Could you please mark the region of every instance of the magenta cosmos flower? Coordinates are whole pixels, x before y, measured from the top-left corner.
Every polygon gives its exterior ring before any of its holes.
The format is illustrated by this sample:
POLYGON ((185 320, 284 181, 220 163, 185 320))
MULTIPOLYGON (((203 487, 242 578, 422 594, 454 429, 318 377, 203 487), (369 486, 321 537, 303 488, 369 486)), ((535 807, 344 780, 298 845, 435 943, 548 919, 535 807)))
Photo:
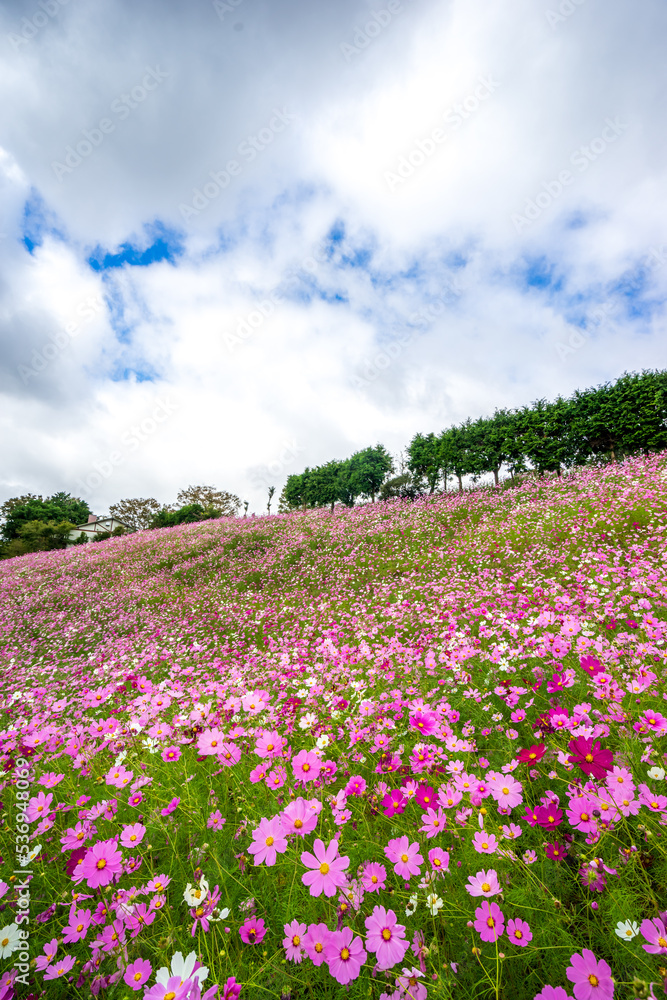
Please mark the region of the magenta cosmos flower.
POLYGON ((240 926, 239 931, 242 940, 247 944, 258 944, 264 939, 266 932, 265 924, 263 919, 258 919, 253 917, 248 919, 240 926))
POLYGON ((128 848, 137 846, 141 843, 146 832, 146 828, 140 822, 124 827, 121 834, 120 841, 121 845, 128 848))
POLYGON ((361 878, 363 888, 367 891, 372 892, 378 892, 384 889, 386 884, 386 869, 383 865, 373 862, 367 864, 361 878))
POLYGON ((161 756, 162 760, 166 762, 178 761, 181 756, 181 752, 179 748, 175 746, 171 746, 162 751, 161 756))
POLYGON ((571 754, 568 759, 570 763, 576 764, 585 773, 597 779, 604 780, 613 765, 613 753, 606 749, 601 749, 600 741, 594 741, 581 736, 567 744, 571 754))
POLYGON ((409 943, 405 938, 405 927, 397 923, 397 917, 393 910, 387 910, 381 906, 375 906, 371 915, 365 919, 365 925, 367 929, 366 946, 370 952, 375 953, 378 967, 382 971, 387 970, 402 960, 409 947, 409 943))
POLYGON ((396 874, 407 879, 414 875, 420 875, 420 867, 424 859, 419 853, 419 845, 414 841, 411 845, 407 836, 390 840, 384 852, 389 861, 393 863, 396 874))
POLYGON ((271 819, 262 818, 258 827, 253 832, 253 841, 247 851, 255 856, 253 865, 257 866, 264 862, 270 867, 276 864, 277 853, 284 853, 287 848, 287 841, 279 817, 275 816, 271 819))
POLYGON ((150 976, 152 971, 151 963, 147 960, 141 959, 137 959, 127 967, 123 977, 124 981, 132 990, 136 991, 140 989, 150 976))
POLYGON ((475 876, 469 876, 466 888, 467 892, 473 896, 482 896, 489 897, 501 892, 500 887, 495 870, 490 870, 487 872, 482 870, 477 872, 475 876))
POLYGON ((545 985, 539 993, 535 995, 534 1000, 570 1000, 568 993, 561 987, 553 987, 550 985, 545 985))
POLYGON ((504 928, 504 916, 500 909, 496 903, 490 903, 486 900, 475 910, 475 917, 474 926, 480 935, 482 941, 489 942, 495 942, 502 935, 504 928))
POLYGON ((330 932, 325 948, 325 958, 331 974, 343 986, 358 977, 361 966, 368 957, 360 937, 354 937, 353 932, 350 927, 345 927, 340 931, 330 932))
POLYGON ((650 943, 643 945, 644 950, 650 953, 659 954, 667 954, 667 930, 663 920, 656 918, 643 920, 640 929, 641 935, 650 943))
POLYGON ((510 919, 507 924, 507 934, 512 943, 521 947, 525 947, 532 939, 533 935, 529 925, 525 921, 518 919, 510 919))
POLYGON ((581 954, 576 953, 571 956, 571 964, 566 970, 566 976, 573 984, 573 990, 576 1000, 611 1000, 614 993, 614 986, 611 976, 610 966, 603 960, 597 961, 592 951, 583 949, 581 954))
POLYGON ((82 862, 82 874, 90 888, 96 888, 108 885, 113 879, 114 875, 119 874, 122 869, 122 854, 117 848, 117 840, 109 840, 95 843, 87 852, 82 862))
POLYGON ((310 802, 298 797, 285 808, 280 817, 281 826, 285 834, 294 833, 303 837, 314 830, 317 825, 319 813, 313 808, 310 802))
POLYGON ((407 803, 405 797, 400 789, 396 789, 387 793, 382 800, 381 804, 385 815, 389 817, 403 812, 407 803))
POLYGON ((314 855, 309 852, 303 852, 300 859, 304 865, 312 870, 305 873, 302 877, 303 884, 309 886, 311 896, 318 896, 323 893, 329 897, 335 895, 337 889, 348 885, 348 880, 343 871, 349 866, 349 856, 338 856, 338 841, 334 839, 326 849, 322 840, 317 838, 313 846, 314 855))

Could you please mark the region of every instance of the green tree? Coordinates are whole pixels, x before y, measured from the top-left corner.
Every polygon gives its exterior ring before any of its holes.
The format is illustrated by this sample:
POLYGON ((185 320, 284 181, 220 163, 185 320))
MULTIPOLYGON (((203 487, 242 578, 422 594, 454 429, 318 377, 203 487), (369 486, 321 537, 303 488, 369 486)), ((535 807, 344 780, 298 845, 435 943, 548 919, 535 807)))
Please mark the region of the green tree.
POLYGON ((185 490, 180 490, 176 499, 176 507, 181 508, 193 504, 199 504, 205 508, 219 511, 219 516, 235 516, 241 504, 240 499, 235 495, 227 491, 219 490, 212 486, 188 486, 185 490))
POLYGON ((111 515, 117 518, 136 530, 149 528, 153 519, 162 508, 155 498, 130 498, 121 500, 117 503, 110 506, 109 511, 111 515))
POLYGON ((391 456, 383 445, 379 444, 356 453, 350 458, 350 476, 356 495, 370 499, 375 503, 375 498, 388 474, 393 471, 393 461, 391 456))
POLYGON ((442 462, 442 456, 439 440, 433 432, 426 435, 416 434, 408 447, 408 453, 407 466, 412 475, 415 487, 419 488, 425 483, 428 487, 429 494, 433 493, 443 469, 442 462))
POLYGON ((311 470, 307 490, 308 499, 311 506, 328 506, 333 511, 336 501, 340 500, 341 484, 344 473, 344 462, 333 460, 311 470))
POLYGON ((25 502, 14 503, 11 499, 3 505, 8 511, 3 528, 3 535, 5 539, 10 540, 18 537, 22 526, 33 521, 40 521, 46 523, 58 523, 67 521, 76 525, 86 522, 90 513, 90 509, 85 501, 73 497, 67 493, 57 493, 45 500, 40 497, 19 498, 25 502))

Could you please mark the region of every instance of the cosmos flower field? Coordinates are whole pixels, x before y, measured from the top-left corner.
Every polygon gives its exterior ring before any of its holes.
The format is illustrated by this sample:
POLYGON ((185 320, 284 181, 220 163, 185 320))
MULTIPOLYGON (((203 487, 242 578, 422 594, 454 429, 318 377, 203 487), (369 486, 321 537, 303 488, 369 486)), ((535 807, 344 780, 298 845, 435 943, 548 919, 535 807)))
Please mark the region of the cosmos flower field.
POLYGON ((660 454, 523 484, 342 509, 204 522, 0 562, 1 769, 0 996, 172 1000, 207 998, 498 998, 551 1000, 662 996, 667 975, 667 690, 664 685, 667 629, 667 456, 660 454))

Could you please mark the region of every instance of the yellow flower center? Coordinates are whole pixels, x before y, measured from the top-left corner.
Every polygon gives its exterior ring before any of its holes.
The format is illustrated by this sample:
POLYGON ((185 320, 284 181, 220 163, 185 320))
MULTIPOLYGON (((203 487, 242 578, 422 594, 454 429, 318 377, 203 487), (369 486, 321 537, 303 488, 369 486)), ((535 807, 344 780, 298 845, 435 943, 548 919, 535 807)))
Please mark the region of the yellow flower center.
POLYGON ((329 871, 329 867, 328 863, 324 862, 323 861, 320 865, 319 870, 322 875, 326 875, 329 871))
POLYGON ((349 960, 350 956, 350 952, 348 948, 344 947, 341 952, 340 955, 341 959, 345 961, 349 960))
POLYGON ((381 935, 382 937, 385 941, 389 941, 391 938, 391 932, 388 928, 384 928, 381 935))
POLYGON ((303 822, 302 820, 297 818, 294 823, 294 827, 297 829, 301 829, 303 826, 303 822))
POLYGON ((599 982, 598 978, 593 974, 589 974, 588 979, 589 983, 594 987, 598 986, 599 982))
POLYGON ((488 882, 484 882, 481 887, 482 891, 485 892, 489 892, 491 888, 490 884, 488 882))
POLYGON ((300 943, 300 936, 298 935, 294 935, 292 939, 292 943, 295 947, 299 945, 300 943))
POLYGON ((266 838, 265 842, 267 846, 271 846, 274 842, 274 837, 270 836, 266 838))
POLYGON ((376 875, 372 875, 371 877, 371 881, 373 884, 377 884, 378 880, 378 878, 376 875))
POLYGON ((306 761, 302 766, 303 771, 307 771, 306 772, 310 770, 310 766, 306 761))
POLYGON ((107 863, 106 859, 100 858, 102 859, 99 859, 96 865, 97 869, 101 870, 105 867, 107 863))
POLYGON ((402 854, 401 857, 401 861, 405 863, 408 862, 409 858, 407 854, 402 854))

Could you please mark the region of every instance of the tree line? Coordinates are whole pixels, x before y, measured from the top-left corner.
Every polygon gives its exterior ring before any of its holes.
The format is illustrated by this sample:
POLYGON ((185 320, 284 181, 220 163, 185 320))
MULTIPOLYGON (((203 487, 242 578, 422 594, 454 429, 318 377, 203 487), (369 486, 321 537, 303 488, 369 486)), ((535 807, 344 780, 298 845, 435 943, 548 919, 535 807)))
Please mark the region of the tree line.
MULTIPOLYGON (((288 477, 279 500, 278 512, 336 505, 353 506, 358 499, 415 498, 455 484, 462 490, 464 476, 476 483, 483 475, 492 474, 497 485, 504 470, 512 481, 526 473, 561 475, 563 470, 595 461, 615 461, 629 455, 667 449, 667 371, 645 370, 640 373, 624 373, 619 379, 548 402, 544 398, 516 409, 496 409, 493 416, 467 420, 438 433, 415 434, 398 465, 382 444, 368 447, 343 460, 334 460, 288 477)), ((86 521, 91 512, 87 502, 62 491, 45 499, 32 493, 10 499, 0 505, 0 558, 41 550, 66 547, 71 531, 86 521)), ((242 503, 236 495, 210 486, 191 486, 178 492, 175 504, 165 505, 152 498, 128 498, 110 506, 110 514, 134 530, 155 529, 237 514, 242 503)), ((269 487, 267 509, 270 514, 275 487, 269 487)), ((93 540, 99 541, 111 535, 99 532, 93 540)), ((250 504, 243 502, 245 515, 250 504)))
POLYGON ((640 373, 625 373, 616 380, 549 401, 541 399, 517 409, 496 409, 492 416, 470 419, 437 433, 416 434, 408 446, 399 476, 389 477, 398 470, 382 444, 359 453, 341 462, 334 461, 289 477, 280 499, 280 510, 333 505, 337 502, 351 506, 357 497, 388 499, 432 493, 438 488, 448 490, 450 481, 463 490, 463 477, 470 476, 475 483, 484 475, 492 474, 497 485, 504 469, 511 479, 528 472, 561 474, 563 470, 595 461, 614 461, 639 452, 647 453, 667 448, 667 371, 647 370, 640 373))

